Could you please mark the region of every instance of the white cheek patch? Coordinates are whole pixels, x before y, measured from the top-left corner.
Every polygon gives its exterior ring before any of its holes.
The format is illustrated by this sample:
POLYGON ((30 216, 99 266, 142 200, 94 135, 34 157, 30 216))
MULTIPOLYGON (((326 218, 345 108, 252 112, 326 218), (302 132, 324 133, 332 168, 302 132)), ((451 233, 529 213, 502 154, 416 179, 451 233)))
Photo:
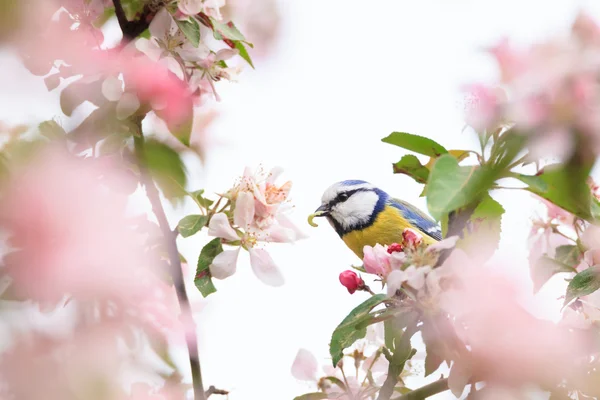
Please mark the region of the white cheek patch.
POLYGON ((372 191, 361 191, 353 194, 349 199, 334 206, 331 212, 331 216, 345 229, 349 229, 368 222, 374 211, 379 198, 378 194, 372 191))
POLYGON ((329 187, 324 193, 322 197, 322 204, 326 204, 330 202, 335 199, 340 192, 346 192, 359 189, 374 189, 374 186, 368 183, 362 183, 354 185, 344 185, 340 182, 329 187))

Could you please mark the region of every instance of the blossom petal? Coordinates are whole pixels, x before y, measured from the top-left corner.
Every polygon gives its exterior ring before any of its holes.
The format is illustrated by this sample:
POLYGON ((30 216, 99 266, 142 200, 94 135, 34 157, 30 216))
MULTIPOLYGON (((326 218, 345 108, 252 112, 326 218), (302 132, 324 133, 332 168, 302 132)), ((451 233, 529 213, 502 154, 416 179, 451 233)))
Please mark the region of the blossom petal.
POLYGON ((172 27, 175 23, 171 15, 164 6, 154 17, 149 26, 150 35, 159 39, 163 39, 164 38, 171 33, 172 27))
POLYGON ((281 175, 284 170, 282 167, 278 166, 273 168, 272 168, 268 175, 266 182, 269 183, 273 184, 280 175, 281 175))
POLYGON ((178 7, 181 12, 186 15, 195 15, 201 12, 203 8, 203 0, 180 0, 178 3, 178 7))
POLYGON ((249 249, 250 257, 250 262, 254 273, 262 282, 270 286, 275 286, 275 287, 283 285, 284 281, 283 276, 266 250, 262 249, 249 249))
POLYGON ((454 363, 448 377, 448 386, 451 391, 456 398, 460 398, 472 374, 463 361, 461 363, 460 359, 459 362, 454 362, 454 363))
POLYGON ((217 279, 224 279, 232 275, 236 272, 236 268, 238 256, 240 251, 240 246, 235 250, 225 250, 217 255, 212 262, 209 267, 211 276, 217 279))
POLYGON ((228 240, 235 241, 239 240, 240 238, 235 230, 231 226, 228 220, 228 216, 223 213, 216 213, 210 220, 209 224, 208 235, 223 238, 228 240))
POLYGON ((427 251, 438 251, 448 249, 455 247, 457 241, 458 241, 459 237, 457 236, 453 236, 444 239, 438 242, 428 246, 427 251))
POLYGON ((116 109, 116 115, 119 120, 123 120, 134 114, 138 110, 140 106, 140 102, 138 98, 135 94, 127 92, 123 94, 120 98, 117 104, 116 109))
POLYGON ((277 212, 276 219, 282 227, 290 229, 294 231, 295 235, 295 240, 305 239, 309 236, 297 226, 287 215, 282 213, 283 207, 277 212))
POLYGON ((118 101, 123 93, 123 83, 118 78, 113 76, 109 76, 103 81, 102 86, 102 93, 107 100, 112 101, 118 101))
POLYGON ((404 281, 406 281, 406 273, 401 270, 394 270, 388 275, 386 280, 388 296, 393 296, 396 292, 401 286, 404 281))
POLYGON ((299 349, 292 365, 291 370, 292 375, 297 379, 305 381, 317 382, 316 376, 317 376, 318 363, 316 358, 312 353, 305 349, 299 349))
POLYGON ((239 192, 235 205, 234 216, 234 222, 238 227, 242 228, 246 228, 252 224, 255 214, 254 197, 251 193, 247 192, 239 192))

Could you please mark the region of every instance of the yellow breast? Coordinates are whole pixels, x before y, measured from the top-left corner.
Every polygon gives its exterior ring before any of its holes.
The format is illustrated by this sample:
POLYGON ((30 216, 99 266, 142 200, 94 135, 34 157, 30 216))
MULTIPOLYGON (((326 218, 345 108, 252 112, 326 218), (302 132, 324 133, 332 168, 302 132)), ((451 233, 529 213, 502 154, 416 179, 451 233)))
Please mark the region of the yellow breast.
MULTIPOLYGON (((411 224, 402 216, 399 210, 391 206, 386 206, 378 215, 374 223, 368 227, 360 230, 354 230, 341 237, 346 244, 358 257, 363 258, 363 249, 365 245, 373 246, 378 243, 382 245, 389 245, 393 243, 402 243, 402 233, 405 228, 412 228, 411 224)), ((426 244, 431 244, 437 241, 427 235, 423 234, 423 239, 426 244)))

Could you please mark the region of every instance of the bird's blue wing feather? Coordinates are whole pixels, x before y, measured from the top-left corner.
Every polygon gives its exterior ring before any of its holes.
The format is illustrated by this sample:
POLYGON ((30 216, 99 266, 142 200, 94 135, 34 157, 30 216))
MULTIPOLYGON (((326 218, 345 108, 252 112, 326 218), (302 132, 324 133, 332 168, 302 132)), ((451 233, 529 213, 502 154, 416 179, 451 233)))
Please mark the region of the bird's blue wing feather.
POLYGON ((440 227, 433 219, 413 205, 402 200, 392 198, 388 198, 388 204, 400 210, 404 218, 422 232, 437 240, 442 240, 442 233, 440 227))

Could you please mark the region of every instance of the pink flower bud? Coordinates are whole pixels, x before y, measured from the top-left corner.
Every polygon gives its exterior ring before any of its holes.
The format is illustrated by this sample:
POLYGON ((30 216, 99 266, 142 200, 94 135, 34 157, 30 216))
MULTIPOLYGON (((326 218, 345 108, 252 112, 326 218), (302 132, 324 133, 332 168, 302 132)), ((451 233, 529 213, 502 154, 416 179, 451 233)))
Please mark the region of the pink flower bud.
POLYGON ((347 270, 340 273, 339 278, 341 284, 346 287, 349 293, 352 294, 358 289, 364 285, 364 281, 354 272, 349 270, 347 270))
POLYGON ((387 249, 387 252, 390 254, 397 252, 403 252, 403 248, 402 244, 396 243, 392 243, 394 244, 389 245, 387 249))
POLYGON ((423 238, 421 234, 412 229, 408 228, 405 228, 402 235, 403 237, 403 243, 405 247, 415 247, 422 243, 423 238))

